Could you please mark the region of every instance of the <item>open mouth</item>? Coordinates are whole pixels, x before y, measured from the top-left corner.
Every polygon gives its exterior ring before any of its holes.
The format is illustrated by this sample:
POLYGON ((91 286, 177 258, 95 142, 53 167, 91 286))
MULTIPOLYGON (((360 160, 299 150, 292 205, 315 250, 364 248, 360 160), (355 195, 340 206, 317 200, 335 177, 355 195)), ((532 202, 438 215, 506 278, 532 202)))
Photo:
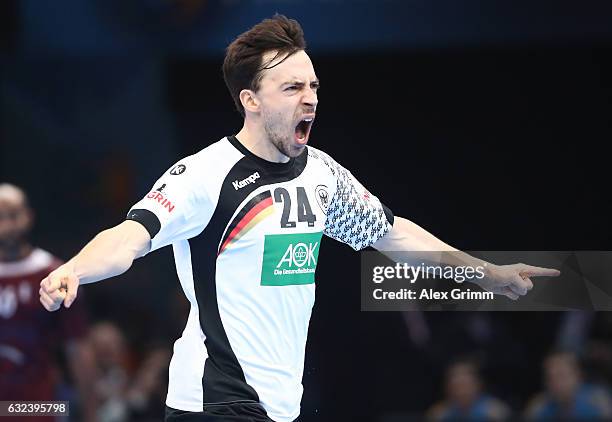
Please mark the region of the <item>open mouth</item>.
POLYGON ((314 119, 314 117, 308 117, 301 120, 297 125, 295 129, 295 135, 296 141, 300 144, 304 145, 307 143, 309 135, 314 119))

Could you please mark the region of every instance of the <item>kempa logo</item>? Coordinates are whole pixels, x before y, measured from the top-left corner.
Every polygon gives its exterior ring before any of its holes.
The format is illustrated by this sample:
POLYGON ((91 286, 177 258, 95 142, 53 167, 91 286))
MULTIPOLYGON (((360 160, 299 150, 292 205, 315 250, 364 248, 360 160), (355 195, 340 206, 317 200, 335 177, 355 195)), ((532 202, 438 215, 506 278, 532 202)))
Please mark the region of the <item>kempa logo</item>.
POLYGON ((172 175, 179 175, 183 173, 186 169, 186 166, 182 164, 178 164, 171 169, 169 173, 172 175))
POLYGON ((316 261, 315 251, 318 245, 318 242, 305 244, 306 243, 289 244, 283 256, 276 266, 275 274, 283 272, 277 268, 285 266, 289 268, 294 267, 301 268, 307 265, 312 265, 316 266, 317 262, 316 261))
POLYGON ((239 181, 237 180, 233 182, 232 182, 235 189, 236 190, 240 189, 248 185, 248 184, 255 183, 258 178, 260 178, 260 176, 258 172, 256 172, 244 179, 239 181))

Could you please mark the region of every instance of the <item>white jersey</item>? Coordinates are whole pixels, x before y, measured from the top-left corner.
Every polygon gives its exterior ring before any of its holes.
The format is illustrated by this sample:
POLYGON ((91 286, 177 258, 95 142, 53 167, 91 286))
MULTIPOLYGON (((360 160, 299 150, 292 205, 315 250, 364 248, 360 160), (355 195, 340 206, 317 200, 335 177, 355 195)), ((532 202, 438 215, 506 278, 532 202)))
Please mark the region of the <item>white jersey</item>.
POLYGON ((274 421, 292 421, 299 415, 306 339, 315 293, 315 272, 322 234, 332 237, 358 250, 371 245, 391 229, 393 215, 347 171, 323 152, 309 147, 299 156, 286 163, 269 162, 252 154, 234 136, 224 138, 199 152, 180 161, 158 180, 150 193, 131 209, 127 218, 142 223, 151 235, 151 251, 172 243, 179 280, 192 308, 182 337, 175 342, 170 368, 167 405, 175 409, 199 412, 208 404, 243 402, 259 402, 274 421))

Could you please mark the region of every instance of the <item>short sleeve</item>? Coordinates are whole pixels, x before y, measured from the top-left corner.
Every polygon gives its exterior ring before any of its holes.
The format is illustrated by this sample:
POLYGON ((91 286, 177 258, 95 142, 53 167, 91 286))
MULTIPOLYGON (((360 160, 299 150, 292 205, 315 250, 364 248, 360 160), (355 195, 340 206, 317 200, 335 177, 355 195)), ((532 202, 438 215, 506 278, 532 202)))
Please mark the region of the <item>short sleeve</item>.
POLYGON ((373 195, 346 169, 331 159, 327 163, 336 179, 336 191, 328 206, 324 234, 348 245, 357 251, 372 245, 391 230, 393 223, 393 214, 390 209, 383 205, 377 197, 373 195))
POLYGON ((150 192, 130 209, 126 218, 141 223, 147 230, 151 237, 151 251, 155 250, 178 241, 188 239, 197 235, 203 230, 210 219, 213 211, 212 205, 202 183, 198 183, 200 176, 192 162, 186 161, 180 161, 166 172, 153 186, 150 192))

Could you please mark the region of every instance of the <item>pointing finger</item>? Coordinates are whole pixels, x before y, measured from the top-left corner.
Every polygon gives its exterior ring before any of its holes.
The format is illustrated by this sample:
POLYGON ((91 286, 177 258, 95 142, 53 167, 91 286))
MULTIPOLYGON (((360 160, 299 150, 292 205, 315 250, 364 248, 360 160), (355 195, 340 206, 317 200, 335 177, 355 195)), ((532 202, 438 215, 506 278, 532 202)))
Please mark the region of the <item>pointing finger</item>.
POLYGON ((532 276, 560 276, 560 271, 556 269, 524 265, 520 271, 521 275, 532 276))

